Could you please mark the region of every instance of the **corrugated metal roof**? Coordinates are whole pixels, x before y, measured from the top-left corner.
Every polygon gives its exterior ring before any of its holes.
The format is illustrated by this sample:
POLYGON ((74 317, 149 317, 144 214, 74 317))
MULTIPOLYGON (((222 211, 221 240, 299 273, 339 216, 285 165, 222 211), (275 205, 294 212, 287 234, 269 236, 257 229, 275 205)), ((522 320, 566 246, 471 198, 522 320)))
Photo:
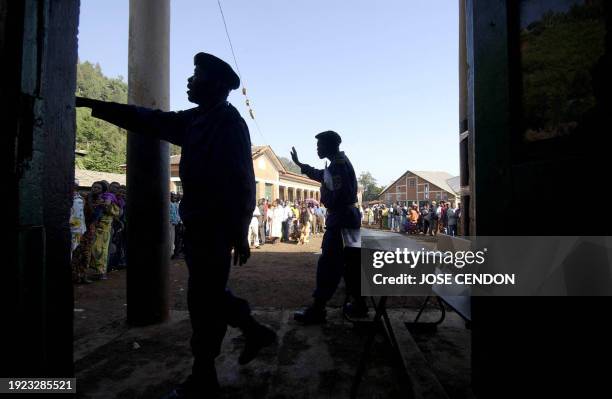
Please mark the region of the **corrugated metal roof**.
POLYGON ((452 187, 448 184, 448 180, 454 176, 446 172, 440 171, 410 171, 414 174, 426 180, 440 188, 450 193, 455 193, 452 187))
POLYGON ((110 183, 117 182, 123 185, 126 185, 126 175, 117 173, 103 172, 75 168, 75 178, 79 180, 79 187, 91 187, 92 184, 97 181, 105 180, 110 183))
POLYGON ((460 176, 456 176, 447 180, 447 182, 452 189, 453 189, 455 193, 459 194, 461 190, 460 181, 460 176))
POLYGON ((456 190, 449 184, 449 180, 457 178, 446 172, 440 171, 418 171, 408 170, 403 174, 395 181, 384 188, 379 195, 379 196, 386 192, 388 188, 394 185, 400 178, 404 176, 409 172, 413 174, 418 176, 423 179, 452 194, 457 194, 460 192, 456 190))

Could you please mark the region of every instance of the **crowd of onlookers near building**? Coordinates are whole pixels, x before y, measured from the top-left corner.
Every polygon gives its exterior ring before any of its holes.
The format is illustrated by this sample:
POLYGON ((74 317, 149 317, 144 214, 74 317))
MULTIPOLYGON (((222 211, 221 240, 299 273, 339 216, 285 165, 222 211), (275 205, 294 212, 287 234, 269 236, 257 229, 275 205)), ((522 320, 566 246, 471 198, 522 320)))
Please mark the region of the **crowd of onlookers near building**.
POLYGON ((461 217, 461 208, 456 206, 454 202, 446 201, 440 201, 439 205, 435 200, 430 202, 426 202, 419 207, 415 202, 409 205, 400 203, 386 205, 384 204, 375 204, 364 209, 362 219, 363 225, 399 232, 411 234, 437 235, 438 233, 447 234, 453 236, 457 235, 461 217))
MULTIPOLYGON (((105 280, 109 271, 126 268, 126 187, 116 182, 98 181, 93 183, 89 191, 79 191, 79 182, 75 181, 73 192, 73 203, 70 220, 72 239, 71 259, 74 283, 92 283, 92 279, 105 280)), ((293 202, 277 200, 271 201, 261 198, 254 210, 252 220, 249 228, 248 239, 250 245, 257 248, 267 243, 274 244, 281 242, 304 244, 308 243, 311 236, 318 236, 324 232, 325 225, 326 209, 316 201, 311 199, 293 202)), ((183 243, 184 227, 179 214, 179 207, 182 195, 172 192, 170 198, 169 232, 171 247, 172 259, 179 258, 183 253, 183 243)))
MULTIPOLYGON (((70 225, 72 236, 72 250, 71 254, 73 275, 75 283, 91 283, 90 277, 105 280, 109 271, 126 268, 126 187, 116 182, 96 181, 88 192, 78 192, 78 181, 75 181, 70 225)), ((292 202, 279 200, 271 201, 261 198, 254 210, 247 238, 250 246, 257 248, 267 243, 274 244, 281 242, 303 244, 308 243, 311 236, 318 236, 324 232, 325 226, 326 209, 314 199, 292 202)), ((435 235, 439 233, 455 236, 461 217, 461 208, 449 201, 432 202, 419 206, 415 203, 410 205, 398 203, 389 205, 381 204, 368 205, 365 209, 361 208, 363 226, 373 227, 411 234, 435 235)), ((169 233, 173 260, 180 257, 183 251, 183 241, 184 229, 179 213, 181 194, 171 193, 170 200, 169 233)))
POLYGON ((281 242, 303 244, 308 243, 311 236, 317 236, 324 232, 325 224, 326 209, 315 200, 311 199, 293 202, 278 200, 272 201, 262 198, 255 207, 249 229, 248 237, 249 245, 258 248, 266 243, 274 244, 281 242))
POLYGON ((98 181, 93 183, 89 192, 79 192, 79 182, 75 180, 73 191, 73 202, 69 224, 72 238, 71 259, 73 276, 73 280, 78 283, 91 283, 90 276, 99 279, 107 279, 108 271, 125 267, 126 263, 125 207, 126 195, 126 187, 117 182, 98 181))
MULTIPOLYGON (((127 265, 126 250, 126 187, 117 182, 98 181, 93 183, 89 190, 79 191, 79 182, 75 180, 73 191, 73 203, 69 222, 72 236, 71 261, 74 282, 83 284, 92 283, 91 279, 104 280, 108 279, 107 272, 124 269, 127 265)), ((178 209, 182 196, 173 192, 170 197, 169 233, 173 260, 181 255, 183 247, 183 225, 179 215, 178 209)))

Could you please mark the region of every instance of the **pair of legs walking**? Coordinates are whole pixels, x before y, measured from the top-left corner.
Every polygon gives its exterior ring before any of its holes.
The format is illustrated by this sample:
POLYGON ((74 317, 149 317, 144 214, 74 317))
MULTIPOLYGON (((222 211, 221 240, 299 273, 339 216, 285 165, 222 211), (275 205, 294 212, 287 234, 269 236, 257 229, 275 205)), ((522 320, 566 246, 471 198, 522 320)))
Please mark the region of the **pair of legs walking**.
POLYGON ((189 269, 188 296, 188 305, 193 333, 191 343, 194 360, 191 376, 182 389, 188 393, 181 395, 188 398, 190 394, 213 394, 218 388, 218 384, 214 360, 220 353, 222 342, 228 326, 240 328, 245 336, 245 347, 238 360, 240 364, 246 364, 255 357, 261 348, 274 342, 276 335, 273 331, 260 324, 252 317, 248 302, 233 295, 227 286, 231 265, 231 244, 227 233, 217 231, 213 234, 204 228, 205 224, 192 223, 185 226, 185 260, 189 269))
POLYGON ((349 307, 354 316, 362 316, 367 315, 367 306, 364 299, 360 294, 360 248, 344 247, 341 229, 337 228, 328 228, 324 233, 322 245, 322 253, 318 260, 316 282, 316 287, 313 294, 314 302, 312 306, 296 313, 294 316, 295 320, 307 324, 324 322, 326 317, 325 306, 334 294, 342 278, 344 277, 348 296, 352 297, 352 303, 349 307))

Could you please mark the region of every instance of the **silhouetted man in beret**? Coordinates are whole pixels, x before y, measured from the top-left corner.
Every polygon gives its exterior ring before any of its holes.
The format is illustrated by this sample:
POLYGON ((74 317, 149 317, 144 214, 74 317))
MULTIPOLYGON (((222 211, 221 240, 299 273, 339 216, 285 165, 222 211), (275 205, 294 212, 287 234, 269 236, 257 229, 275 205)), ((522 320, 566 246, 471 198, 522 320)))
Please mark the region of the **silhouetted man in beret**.
POLYGON ((300 167, 302 172, 312 179, 321 182, 321 201, 327 209, 321 256, 318 261, 316 287, 313 294, 314 302, 312 306, 295 313, 294 317, 296 321, 306 324, 324 323, 326 319, 326 303, 332 298, 342 277, 344 277, 348 294, 352 297, 353 302, 345 304, 344 312, 351 317, 366 317, 368 310, 364 298, 360 296, 359 272, 360 262, 360 233, 361 217, 358 206, 356 175, 352 165, 346 155, 338 149, 342 139, 336 132, 326 131, 317 135, 317 152, 320 159, 327 158, 332 162, 323 170, 316 169, 299 161, 296 150, 292 148, 291 156, 294 163, 300 167))
POLYGON ((227 100, 229 92, 239 87, 240 79, 227 63, 210 54, 199 53, 194 57, 195 72, 188 80, 188 99, 199 106, 181 112, 166 112, 134 106, 80 98, 76 98, 76 106, 91 107, 92 115, 131 131, 168 141, 182 147, 180 166, 180 176, 183 187, 183 198, 180 204, 180 215, 185 227, 184 246, 185 258, 189 271, 188 304, 193 331, 191 343, 194 360, 191 376, 172 393, 170 397, 213 397, 219 389, 214 360, 219 354, 222 341, 228 325, 241 328, 245 336, 245 348, 239 358, 239 364, 246 364, 254 358, 262 347, 272 344, 277 336, 273 331, 255 321, 251 315, 248 302, 234 296, 226 287, 231 265, 231 251, 234 250, 234 263, 245 264, 250 255, 247 235, 255 203, 255 182, 251 153, 251 142, 247 125, 236 109, 227 100), (210 210, 216 207, 215 200, 217 192, 224 192, 227 209, 232 209, 232 213, 215 216, 219 220, 211 220, 210 210), (207 228, 211 223, 216 226, 214 230, 207 228))

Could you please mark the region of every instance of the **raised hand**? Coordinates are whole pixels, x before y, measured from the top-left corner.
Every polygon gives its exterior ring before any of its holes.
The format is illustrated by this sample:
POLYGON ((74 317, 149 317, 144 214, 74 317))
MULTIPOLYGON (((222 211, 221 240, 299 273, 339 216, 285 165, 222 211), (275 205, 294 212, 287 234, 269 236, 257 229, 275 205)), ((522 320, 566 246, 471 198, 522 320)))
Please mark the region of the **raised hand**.
POLYGON ((293 161, 296 165, 301 167, 302 165, 298 158, 297 152, 296 151, 294 147, 292 147, 291 156, 291 157, 293 161))

